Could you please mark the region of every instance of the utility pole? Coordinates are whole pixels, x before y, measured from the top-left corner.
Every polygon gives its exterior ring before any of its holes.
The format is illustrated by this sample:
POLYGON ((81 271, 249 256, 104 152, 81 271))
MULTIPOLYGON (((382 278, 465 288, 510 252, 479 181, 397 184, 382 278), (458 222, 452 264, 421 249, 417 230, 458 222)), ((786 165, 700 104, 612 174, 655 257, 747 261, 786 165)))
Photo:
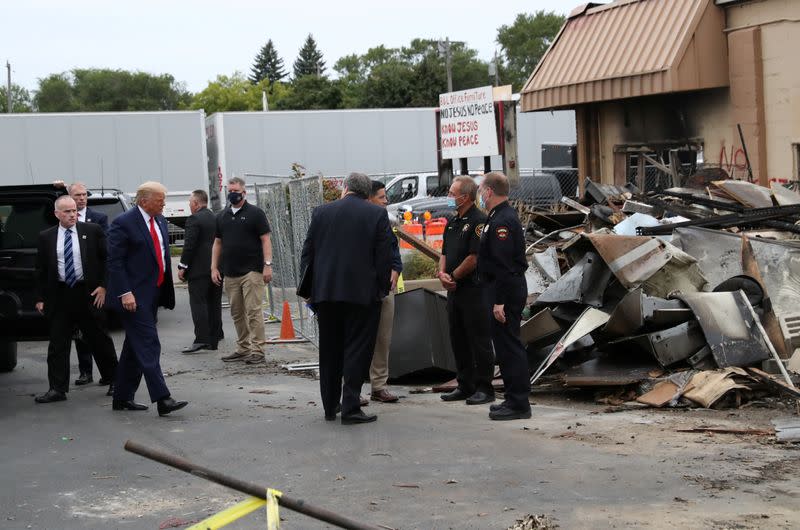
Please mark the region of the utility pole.
POLYGON ((495 86, 499 86, 500 83, 499 78, 499 70, 498 59, 497 50, 495 50, 494 61, 494 68, 495 86))
POLYGON ((269 110, 268 105, 268 101, 267 94, 266 90, 262 90, 262 109, 263 111, 267 111, 269 110))
POLYGON ((449 37, 447 37, 445 42, 446 50, 446 68, 447 74, 448 92, 453 92, 452 73, 452 60, 451 47, 449 37))
POLYGON ((453 92, 452 75, 452 63, 451 44, 448 37, 443 41, 439 40, 437 44, 439 55, 445 55, 448 92, 453 92))
POLYGON ((11 81, 11 66, 9 61, 7 60, 6 66, 7 70, 7 113, 12 113, 12 104, 11 81))

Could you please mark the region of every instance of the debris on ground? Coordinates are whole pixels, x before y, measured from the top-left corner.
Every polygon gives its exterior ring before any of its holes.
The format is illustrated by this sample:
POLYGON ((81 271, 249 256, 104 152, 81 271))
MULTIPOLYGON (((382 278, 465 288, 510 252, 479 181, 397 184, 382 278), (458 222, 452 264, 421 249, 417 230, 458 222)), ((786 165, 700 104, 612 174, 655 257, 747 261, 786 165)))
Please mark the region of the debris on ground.
POLYGON ((535 515, 528 514, 517 520, 512 526, 508 527, 508 530, 553 530, 559 528, 559 526, 552 517, 543 514, 535 515))

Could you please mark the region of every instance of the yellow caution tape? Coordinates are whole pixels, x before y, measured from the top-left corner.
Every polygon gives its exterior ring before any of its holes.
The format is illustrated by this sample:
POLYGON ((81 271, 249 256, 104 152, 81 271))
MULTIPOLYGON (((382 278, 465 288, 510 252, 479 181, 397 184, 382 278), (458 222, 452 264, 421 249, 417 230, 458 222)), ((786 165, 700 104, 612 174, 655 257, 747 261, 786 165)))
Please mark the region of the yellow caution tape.
POLYGON ((204 520, 188 528, 187 530, 216 530, 225 526, 249 514, 267 504, 265 500, 253 497, 243 501, 204 520))
POLYGON ((268 487, 266 495, 266 508, 267 530, 279 530, 280 526, 279 505, 278 498, 282 497, 282 492, 268 487))

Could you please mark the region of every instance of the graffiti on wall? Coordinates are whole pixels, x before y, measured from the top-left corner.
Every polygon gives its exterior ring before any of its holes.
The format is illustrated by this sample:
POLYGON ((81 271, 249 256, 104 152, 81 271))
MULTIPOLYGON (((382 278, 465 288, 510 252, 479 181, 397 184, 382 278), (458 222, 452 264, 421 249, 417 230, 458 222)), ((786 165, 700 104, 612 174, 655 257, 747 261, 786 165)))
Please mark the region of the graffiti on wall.
POLYGON ((743 148, 732 145, 727 149, 723 140, 721 145, 718 164, 720 168, 724 169, 728 174, 732 178, 748 179, 747 168, 747 161, 743 148))

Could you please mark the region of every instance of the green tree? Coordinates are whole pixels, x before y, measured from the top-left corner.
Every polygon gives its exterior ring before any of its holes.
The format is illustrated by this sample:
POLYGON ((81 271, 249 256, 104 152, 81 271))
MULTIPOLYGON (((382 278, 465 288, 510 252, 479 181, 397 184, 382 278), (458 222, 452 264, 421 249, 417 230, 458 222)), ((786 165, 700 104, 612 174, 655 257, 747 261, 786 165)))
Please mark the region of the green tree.
POLYGON ((194 95, 188 108, 195 109, 203 109, 208 114, 226 111, 255 111, 262 110, 262 91, 267 91, 269 107, 276 108, 278 102, 291 94, 291 86, 278 82, 270 84, 267 79, 263 80, 256 84, 252 83, 239 72, 235 72, 232 76, 218 75, 215 80, 210 82, 205 89, 194 95))
POLYGON ((311 34, 309 34, 294 63, 293 67, 295 80, 310 75, 323 76, 325 69, 325 63, 322 52, 317 47, 317 45, 311 34))
MULTIPOLYGON (((413 72, 412 97, 409 106, 438 106, 438 95, 447 91, 447 81, 446 58, 439 52, 438 41, 426 39, 413 39, 409 46, 402 49, 402 54, 413 66, 413 72)), ((488 64, 477 57, 477 51, 467 47, 466 43, 460 42, 451 42, 450 46, 453 87, 454 91, 483 86, 491 83, 488 77, 488 64)))
POLYGON ((271 83, 282 80, 287 74, 284 69, 284 64, 283 59, 279 57, 271 39, 269 39, 259 52, 251 69, 250 81, 255 84, 267 78, 271 83))
POLYGON ((34 106, 40 112, 74 112, 80 110, 79 105, 75 98, 72 85, 72 80, 69 74, 65 73, 52 74, 45 78, 38 80, 38 90, 35 95, 34 100, 34 106))
POLYGON ((342 108, 342 93, 339 81, 333 81, 321 76, 307 75, 296 79, 292 82, 292 91, 284 98, 276 102, 275 108, 282 110, 304 110, 337 109, 342 108))
POLYGON ((39 80, 39 88, 35 100, 36 106, 40 112, 107 111, 145 111, 174 110, 185 107, 189 103, 191 96, 182 84, 175 81, 174 77, 168 74, 155 75, 143 72, 105 69, 74 69, 70 73, 54 74, 39 80))
POLYGON ((518 14, 513 24, 509 25, 502 25, 498 30, 496 42, 501 45, 506 65, 505 80, 511 83, 515 92, 521 90, 528 77, 532 74, 536 66, 550 45, 565 21, 565 17, 554 12, 547 12, 541 10, 533 14, 518 14))
MULTIPOLYGON (((11 111, 14 113, 27 113, 33 111, 31 96, 28 90, 18 85, 11 83, 11 92, 12 98, 11 111)), ((6 113, 8 110, 8 100, 7 96, 8 92, 6 86, 0 86, 0 113, 6 113)))

